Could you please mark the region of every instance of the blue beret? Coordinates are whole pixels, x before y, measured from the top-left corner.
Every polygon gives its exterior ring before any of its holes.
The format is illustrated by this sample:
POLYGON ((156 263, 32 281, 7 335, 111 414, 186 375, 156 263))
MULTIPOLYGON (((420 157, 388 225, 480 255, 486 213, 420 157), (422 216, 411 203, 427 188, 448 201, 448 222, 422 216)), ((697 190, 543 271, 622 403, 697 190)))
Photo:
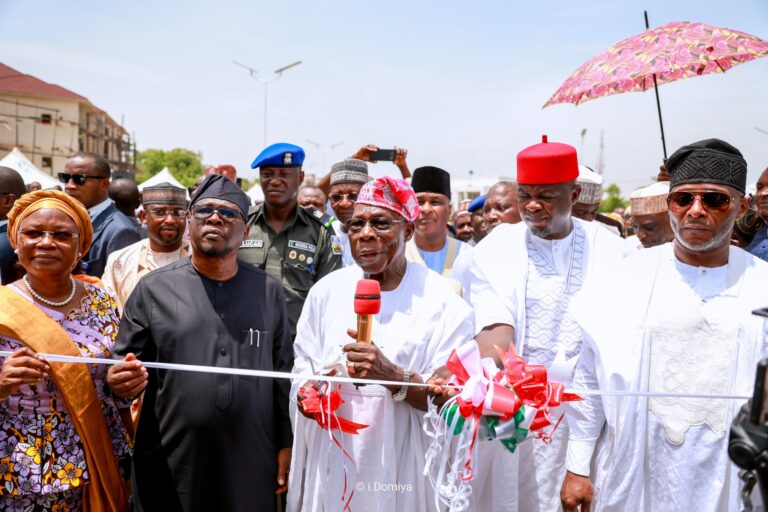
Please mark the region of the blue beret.
POLYGON ((289 143, 276 143, 265 148, 255 159, 251 165, 252 169, 263 167, 301 167, 303 163, 305 156, 304 150, 300 147, 289 143))
POLYGON ((471 202, 467 208, 467 210, 471 213, 479 209, 482 209, 484 206, 486 195, 481 195, 476 198, 471 202))

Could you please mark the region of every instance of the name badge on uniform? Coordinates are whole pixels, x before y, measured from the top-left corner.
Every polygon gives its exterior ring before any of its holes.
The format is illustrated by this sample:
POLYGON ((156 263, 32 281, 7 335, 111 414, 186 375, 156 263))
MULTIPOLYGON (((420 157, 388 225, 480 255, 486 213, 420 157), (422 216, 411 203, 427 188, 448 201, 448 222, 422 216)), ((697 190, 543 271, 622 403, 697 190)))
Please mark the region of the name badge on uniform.
POLYGON ((331 240, 331 244, 332 252, 334 255, 338 255, 342 254, 343 250, 341 239, 339 236, 332 235, 330 238, 331 240))
POLYGON ((301 241, 289 240, 287 247, 300 250, 314 253, 316 250, 316 246, 312 244, 301 241))
POLYGON ((264 246, 264 242, 263 240, 255 239, 246 239, 244 240, 243 240, 240 247, 243 248, 263 248, 264 246))

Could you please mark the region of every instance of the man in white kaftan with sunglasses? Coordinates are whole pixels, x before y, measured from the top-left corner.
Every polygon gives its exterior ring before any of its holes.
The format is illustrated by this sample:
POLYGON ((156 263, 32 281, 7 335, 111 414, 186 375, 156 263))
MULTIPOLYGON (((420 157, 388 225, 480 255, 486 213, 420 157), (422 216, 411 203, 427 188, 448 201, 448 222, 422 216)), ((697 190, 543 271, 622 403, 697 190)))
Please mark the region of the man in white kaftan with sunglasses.
MULTIPOLYGON (((622 261, 572 303, 572 312, 584 331, 584 342, 572 386, 616 392, 646 392, 751 396, 756 366, 766 352, 766 324, 750 312, 767 304, 768 264, 729 243, 734 220, 745 212, 750 200, 744 196, 748 165, 738 150, 726 142, 712 138, 679 148, 665 164, 672 177, 667 201, 674 242, 646 249, 622 261), (597 314, 594 305, 619 291, 623 300, 612 302, 611 315, 597 314)), ((566 416, 570 430, 567 463, 568 472, 561 493, 564 510, 628 511, 649 512, 679 511, 718 512, 741 510, 738 468, 729 461, 727 450, 730 423, 743 401, 727 399, 614 396, 588 396, 570 406, 566 416)))

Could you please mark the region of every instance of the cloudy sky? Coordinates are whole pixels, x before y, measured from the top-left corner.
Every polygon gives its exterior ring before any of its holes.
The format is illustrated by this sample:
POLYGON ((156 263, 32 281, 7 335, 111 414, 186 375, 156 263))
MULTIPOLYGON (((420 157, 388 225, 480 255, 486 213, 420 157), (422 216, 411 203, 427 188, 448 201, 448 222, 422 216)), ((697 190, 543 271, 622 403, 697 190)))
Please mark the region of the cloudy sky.
MULTIPOLYGON (((0 62, 82 94, 134 132, 140 149, 182 147, 202 152, 206 163, 233 163, 243 172, 263 146, 263 86, 231 62, 237 59, 270 77, 271 71, 298 60, 304 61, 269 87, 269 142, 289 141, 306 147, 308 172, 319 172, 367 143, 408 148, 411 168, 427 164, 440 166, 463 179, 472 168, 476 175, 514 175, 516 152, 547 135, 582 149, 581 130, 587 129, 580 158, 586 165, 596 165, 602 131, 606 181, 619 183, 626 193, 649 182, 663 159, 653 92, 618 95, 579 105, 556 105, 542 110, 544 102, 578 66, 613 43, 644 30, 643 9, 648 9, 652 27, 672 21, 698 21, 739 30, 768 39, 768 3, 764 0, 566 1, 534 2, 512 1, 272 1, 136 1, 129 2, 0 0, 0 62), (306 141, 319 142, 322 152, 306 141)), ((682 144, 709 137, 721 137, 741 149, 749 163, 752 182, 768 164, 768 136, 755 127, 768 131, 768 58, 741 65, 726 74, 709 75, 662 86, 660 92, 669 153, 682 144)), ((393 168, 378 163, 374 173, 382 175, 393 168)))

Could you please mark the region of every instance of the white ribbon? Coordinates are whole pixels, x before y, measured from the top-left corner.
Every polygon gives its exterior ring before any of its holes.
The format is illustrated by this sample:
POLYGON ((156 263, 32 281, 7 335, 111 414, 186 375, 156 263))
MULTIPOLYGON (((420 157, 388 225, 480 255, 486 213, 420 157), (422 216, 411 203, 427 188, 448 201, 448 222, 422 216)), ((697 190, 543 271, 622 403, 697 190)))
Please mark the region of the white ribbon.
MULTIPOLYGON (((143 366, 147 368, 206 373, 259 377, 279 379, 300 379, 339 383, 366 384, 389 386, 426 387, 427 383, 394 381, 373 379, 366 379, 325 375, 317 375, 306 373, 298 374, 287 372, 270 371, 264 370, 227 368, 210 366, 169 363, 149 362, 141 361, 143 366)), ((751 399, 751 396, 737 395, 703 394, 696 394, 657 392, 610 391, 586 389, 568 389, 567 392, 588 396, 598 395, 609 396, 688 398, 722 399, 743 400, 751 399)), ((39 353, 46 361, 57 362, 112 365, 120 364, 123 360, 39 353)), ((8 357, 12 355, 13 351, 0 351, 0 357, 8 357)))

